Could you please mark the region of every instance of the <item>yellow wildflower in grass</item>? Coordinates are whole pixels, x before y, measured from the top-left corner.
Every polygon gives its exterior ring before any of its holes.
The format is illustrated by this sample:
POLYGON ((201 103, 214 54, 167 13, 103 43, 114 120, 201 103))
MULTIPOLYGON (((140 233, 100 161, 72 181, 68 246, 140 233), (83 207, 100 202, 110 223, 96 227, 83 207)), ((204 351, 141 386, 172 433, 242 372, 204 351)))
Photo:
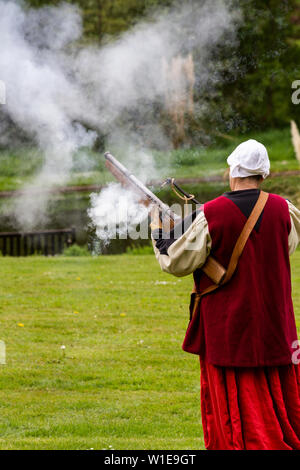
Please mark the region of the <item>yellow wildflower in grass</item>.
POLYGON ((74 311, 74 314, 79 314, 79 312, 78 311, 74 311))
POLYGON ((24 327, 24 324, 22 323, 18 323, 19 328, 20 327, 24 327))
POLYGON ((76 277, 77 282, 78 281, 82 279, 80 277, 76 277))
POLYGON ((120 313, 121 318, 122 317, 125 317, 126 315, 126 313, 120 313))

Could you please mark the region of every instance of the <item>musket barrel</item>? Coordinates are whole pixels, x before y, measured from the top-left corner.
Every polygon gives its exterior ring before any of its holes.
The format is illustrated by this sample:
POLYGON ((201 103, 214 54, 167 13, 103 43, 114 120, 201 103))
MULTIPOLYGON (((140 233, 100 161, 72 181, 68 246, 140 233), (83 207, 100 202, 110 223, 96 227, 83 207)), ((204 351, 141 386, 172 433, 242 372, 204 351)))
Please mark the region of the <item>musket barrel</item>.
MULTIPOLYGON (((119 172, 121 173, 125 180, 127 180, 142 196, 146 197, 147 201, 154 204, 158 206, 164 215, 169 217, 173 222, 178 218, 174 212, 170 209, 168 205, 165 204, 137 178, 123 165, 109 152, 106 152, 104 156, 107 161, 119 172)), ((124 180, 120 182, 124 184, 124 180)), ((112 172, 114 171, 109 168, 112 172)), ((118 176, 113 173, 116 177, 118 176)))

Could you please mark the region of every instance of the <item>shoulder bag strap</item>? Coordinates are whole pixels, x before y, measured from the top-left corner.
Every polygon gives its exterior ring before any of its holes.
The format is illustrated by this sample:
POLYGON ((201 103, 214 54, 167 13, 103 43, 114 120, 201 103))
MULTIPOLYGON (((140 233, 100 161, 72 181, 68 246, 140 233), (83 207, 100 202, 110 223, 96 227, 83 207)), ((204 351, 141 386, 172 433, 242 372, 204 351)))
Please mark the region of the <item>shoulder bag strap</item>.
POLYGON ((261 214, 268 200, 269 194, 263 191, 261 191, 258 199, 249 217, 246 222, 242 231, 236 243, 230 259, 230 261, 224 277, 220 284, 214 284, 210 286, 201 292, 196 292, 196 296, 195 303, 193 311, 193 316, 196 311, 199 304, 200 299, 205 295, 217 289, 223 285, 229 282, 233 275, 236 270, 238 263, 240 257, 243 251, 247 241, 261 214))

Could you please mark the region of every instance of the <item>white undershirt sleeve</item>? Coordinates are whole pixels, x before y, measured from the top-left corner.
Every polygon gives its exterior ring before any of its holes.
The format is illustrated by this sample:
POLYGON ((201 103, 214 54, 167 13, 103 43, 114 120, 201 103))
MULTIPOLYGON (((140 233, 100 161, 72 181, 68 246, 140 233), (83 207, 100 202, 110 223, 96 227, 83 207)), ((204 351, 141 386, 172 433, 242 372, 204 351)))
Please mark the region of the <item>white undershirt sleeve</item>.
POLYGON ((291 202, 287 200, 291 221, 291 228, 288 240, 289 244, 289 250, 290 256, 295 251, 297 247, 300 242, 300 212, 291 202))
POLYGON ((212 243, 208 228, 208 224, 203 211, 201 211, 193 222, 180 238, 179 238, 167 249, 168 255, 159 253, 161 252, 155 247, 155 240, 153 240, 154 250, 157 259, 163 271, 174 275, 178 277, 182 277, 191 274, 198 268, 202 267, 210 253, 212 243))

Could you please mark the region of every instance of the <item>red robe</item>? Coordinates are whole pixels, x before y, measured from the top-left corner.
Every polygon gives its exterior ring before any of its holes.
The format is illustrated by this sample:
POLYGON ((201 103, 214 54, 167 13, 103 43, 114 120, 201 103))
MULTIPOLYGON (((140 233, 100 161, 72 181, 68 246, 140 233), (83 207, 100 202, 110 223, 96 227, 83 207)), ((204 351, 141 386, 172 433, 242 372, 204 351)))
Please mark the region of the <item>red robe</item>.
POLYGON ((208 450, 300 450, 300 379, 299 366, 292 365, 262 368, 223 368, 208 363, 205 359, 201 359, 201 410, 205 445, 208 450))
MULTIPOLYGON (((208 362, 215 365, 230 367, 252 367, 291 364, 291 358, 294 351, 292 345, 297 339, 297 334, 291 294, 291 280, 288 241, 291 224, 287 203, 283 198, 270 194, 258 229, 254 229, 247 242, 235 273, 230 282, 214 292, 202 298, 199 311, 190 322, 183 345, 185 351, 205 356, 208 362)), ((226 197, 222 196, 204 205, 204 210, 212 240, 211 254, 224 266, 228 265, 233 249, 247 219, 236 204, 226 197)), ((212 282, 198 269, 194 274, 195 282, 201 292, 212 282)))

